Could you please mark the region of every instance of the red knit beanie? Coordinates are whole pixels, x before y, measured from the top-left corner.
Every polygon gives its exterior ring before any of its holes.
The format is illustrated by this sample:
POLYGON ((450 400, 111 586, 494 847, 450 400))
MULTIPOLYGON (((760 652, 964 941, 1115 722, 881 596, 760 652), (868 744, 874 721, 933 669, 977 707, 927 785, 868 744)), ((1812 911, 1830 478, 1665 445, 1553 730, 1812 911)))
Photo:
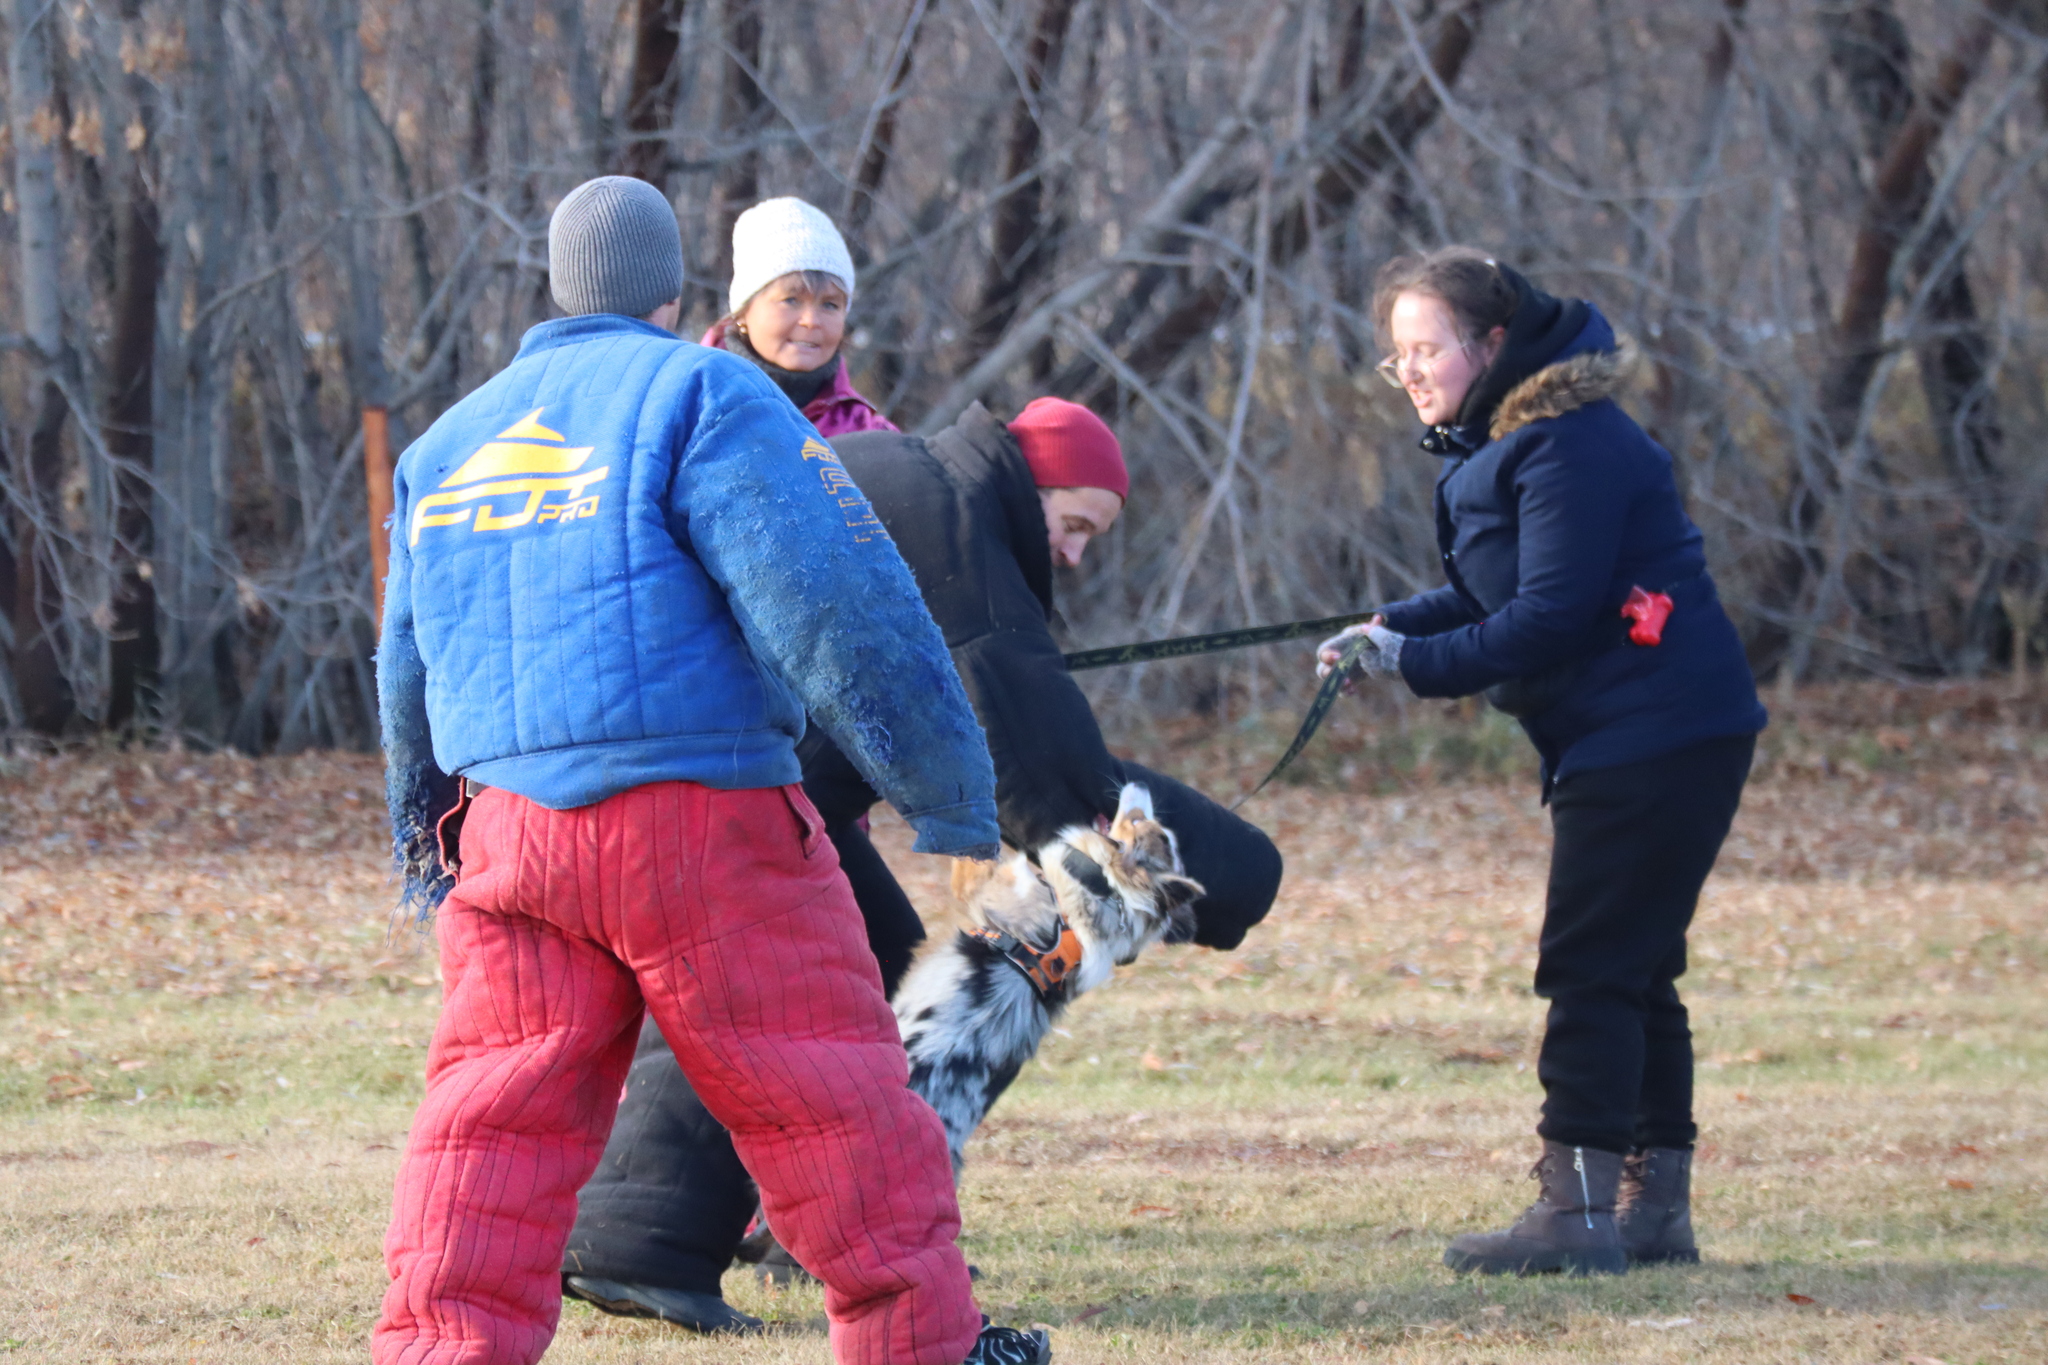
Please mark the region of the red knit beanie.
POLYGON ((1118 440, 1107 425, 1087 407, 1056 398, 1043 396, 1029 403, 1007 427, 1017 440, 1039 488, 1089 487, 1106 489, 1127 500, 1130 480, 1118 440))

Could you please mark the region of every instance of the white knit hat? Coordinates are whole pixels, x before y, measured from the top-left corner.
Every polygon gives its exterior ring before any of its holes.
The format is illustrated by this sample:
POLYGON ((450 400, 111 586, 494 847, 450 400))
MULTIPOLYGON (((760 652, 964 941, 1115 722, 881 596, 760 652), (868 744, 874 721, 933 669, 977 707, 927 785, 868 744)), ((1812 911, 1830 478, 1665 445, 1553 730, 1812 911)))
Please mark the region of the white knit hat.
POLYGON ((850 304, 855 286, 855 271, 846 243, 829 218, 821 210, 796 197, 781 197, 760 202, 739 215, 733 227, 733 275, 729 292, 729 312, 737 315, 762 288, 783 276, 800 271, 819 271, 837 278, 845 287, 850 304))

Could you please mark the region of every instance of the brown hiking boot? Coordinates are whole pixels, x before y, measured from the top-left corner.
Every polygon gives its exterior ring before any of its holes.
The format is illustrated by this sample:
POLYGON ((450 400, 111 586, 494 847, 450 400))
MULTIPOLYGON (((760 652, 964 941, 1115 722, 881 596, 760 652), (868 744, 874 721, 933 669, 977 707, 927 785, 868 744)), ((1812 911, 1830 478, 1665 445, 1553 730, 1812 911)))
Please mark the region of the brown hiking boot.
POLYGON ((1617 1227, 1631 1264, 1697 1263, 1699 1258, 1690 1215, 1689 1178, 1692 1153, 1690 1149, 1646 1148, 1625 1158, 1615 1216, 1617 1227))
POLYGON ((1616 1226, 1614 1209, 1624 1158, 1619 1154, 1593 1148, 1569 1146, 1545 1140, 1542 1155, 1530 1175, 1541 1183, 1540 1197, 1506 1232, 1467 1234, 1452 1240, 1443 1262, 1455 1271, 1485 1274, 1527 1274, 1565 1272, 1577 1275, 1625 1273, 1630 1263, 1616 1226))

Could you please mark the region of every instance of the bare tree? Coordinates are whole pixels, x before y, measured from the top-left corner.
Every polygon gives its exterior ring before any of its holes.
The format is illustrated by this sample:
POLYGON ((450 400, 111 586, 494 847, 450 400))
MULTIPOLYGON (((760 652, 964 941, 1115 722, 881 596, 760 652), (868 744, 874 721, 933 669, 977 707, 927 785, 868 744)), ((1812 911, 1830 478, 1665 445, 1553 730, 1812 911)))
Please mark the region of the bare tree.
POLYGON ((1044 129, 1040 110, 1049 78, 1056 78, 1078 0, 1039 0, 1032 11, 1024 50, 1015 56, 1016 97, 1007 115, 998 179, 1003 188, 993 207, 989 257, 973 328, 973 343, 984 351, 1002 335, 1015 316, 1023 297, 1056 257, 1045 207, 1044 129))
POLYGON ((58 496, 63 470, 62 440, 70 410, 67 380, 77 372, 65 322, 62 294, 67 265, 57 183, 57 146, 67 129, 55 106, 52 75, 58 17, 54 7, 40 0, 10 0, 9 108, 15 166, 14 186, 19 258, 17 275, 22 333, 31 362, 29 380, 33 411, 13 479, 14 525, 13 675, 22 723, 46 733, 60 732, 73 711, 72 689, 60 666, 60 632, 64 631, 57 545, 61 524, 58 496))
MULTIPOLYGON (((1114 421, 1134 467, 1133 511, 1102 546, 1107 570, 1062 584, 1063 616, 1083 641, 1360 607, 1435 582, 1430 463, 1412 450, 1413 416, 1369 378, 1368 283, 1390 253, 1468 239, 1603 307, 1656 361, 1642 412, 1672 451, 1737 620, 1765 671, 1941 676, 2021 663, 2043 617, 2048 345, 2040 216, 2048 178, 2048 16, 2039 0, 1562 0, 1546 7, 1441 0, 853 0, 829 7, 780 0, 3 0, 8 56, 0 321, 0 716, 12 732, 127 731, 254 748, 375 742, 373 504, 380 429, 396 448, 507 361, 548 314, 546 216, 574 183, 605 168, 646 177, 678 206, 697 310, 722 311, 732 219, 763 196, 794 193, 839 213, 862 271, 847 359, 854 379, 905 426, 934 431, 975 400, 1006 413, 1044 391, 1082 398, 1114 421)), ((1276 696, 1250 655, 1090 681, 1143 707, 1257 707, 1276 696)))
POLYGON ((680 47, 680 30, 684 0, 633 0, 633 52, 629 84, 623 102, 626 141, 617 164, 618 172, 638 177, 666 191, 671 157, 668 139, 679 92, 679 74, 675 68, 680 47))
MULTIPOLYGON (((154 89, 138 72, 128 72, 109 89, 122 97, 110 107, 120 114, 109 146, 118 164, 110 336, 106 345, 105 444, 113 462, 115 567, 108 667, 110 690, 105 722, 116 730, 147 719, 152 703, 159 659, 157 606, 153 582, 153 529, 154 395, 158 303, 162 285, 163 259, 155 186, 161 171, 154 154, 159 127, 154 89)), ((122 0, 118 13, 122 30, 132 29, 141 17, 141 0, 122 0)))

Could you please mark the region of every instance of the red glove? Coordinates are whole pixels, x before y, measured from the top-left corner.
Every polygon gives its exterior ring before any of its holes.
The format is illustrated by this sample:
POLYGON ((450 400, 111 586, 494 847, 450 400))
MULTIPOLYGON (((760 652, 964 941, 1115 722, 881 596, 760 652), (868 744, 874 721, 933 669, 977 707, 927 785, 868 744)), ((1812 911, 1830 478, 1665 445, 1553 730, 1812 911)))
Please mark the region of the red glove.
POLYGON ((1633 588, 1620 610, 1621 617, 1635 622, 1628 630, 1629 639, 1636 645, 1650 647, 1660 645, 1664 627, 1674 608, 1673 600, 1667 594, 1649 592, 1639 586, 1633 588))

